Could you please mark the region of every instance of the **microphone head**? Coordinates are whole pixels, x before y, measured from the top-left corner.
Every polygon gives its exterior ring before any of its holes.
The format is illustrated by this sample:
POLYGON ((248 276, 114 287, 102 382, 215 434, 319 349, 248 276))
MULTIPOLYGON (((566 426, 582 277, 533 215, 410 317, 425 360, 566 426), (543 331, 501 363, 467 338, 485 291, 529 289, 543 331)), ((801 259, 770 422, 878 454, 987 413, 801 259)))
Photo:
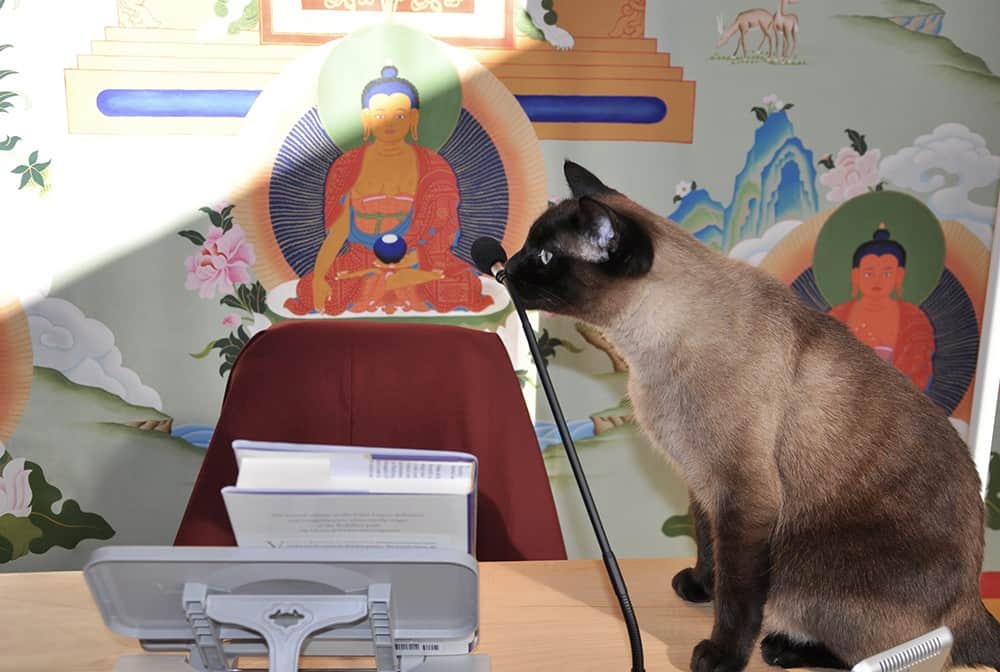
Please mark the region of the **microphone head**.
POLYGON ((485 274, 492 275, 492 268, 497 263, 504 264, 507 260, 507 254, 499 242, 491 237, 484 236, 475 240, 471 249, 471 256, 478 270, 485 274))

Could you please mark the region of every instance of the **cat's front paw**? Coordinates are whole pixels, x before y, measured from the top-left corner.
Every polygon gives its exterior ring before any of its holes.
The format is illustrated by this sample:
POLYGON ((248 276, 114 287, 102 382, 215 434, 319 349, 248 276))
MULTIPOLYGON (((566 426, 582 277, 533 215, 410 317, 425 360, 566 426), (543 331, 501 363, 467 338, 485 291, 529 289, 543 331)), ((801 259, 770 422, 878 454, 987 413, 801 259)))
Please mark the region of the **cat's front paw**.
POLYGON ((692 672, 740 672, 746 667, 747 659, 711 640, 703 640, 694 649, 690 666, 692 672))
POLYGON ((686 601, 696 603, 703 603, 712 601, 711 588, 697 578, 692 568, 686 568, 677 573, 673 578, 672 583, 672 587, 679 597, 686 601))

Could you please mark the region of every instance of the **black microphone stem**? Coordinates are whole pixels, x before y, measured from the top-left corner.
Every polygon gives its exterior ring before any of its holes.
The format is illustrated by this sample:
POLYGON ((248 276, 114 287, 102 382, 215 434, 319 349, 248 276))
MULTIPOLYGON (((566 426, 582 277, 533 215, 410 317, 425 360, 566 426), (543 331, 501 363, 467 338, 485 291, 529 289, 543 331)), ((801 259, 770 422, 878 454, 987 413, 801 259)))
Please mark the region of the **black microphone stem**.
POLYGON ((580 490, 583 501, 594 531, 610 581, 620 605, 627 629, 631 647, 632 663, 631 672, 644 672, 642 644, 638 625, 623 577, 609 543, 577 454, 576 449, 550 379, 533 330, 515 289, 507 281, 506 271, 502 270, 495 276, 505 286, 517 311, 548 402, 552 412, 569 461, 580 490))

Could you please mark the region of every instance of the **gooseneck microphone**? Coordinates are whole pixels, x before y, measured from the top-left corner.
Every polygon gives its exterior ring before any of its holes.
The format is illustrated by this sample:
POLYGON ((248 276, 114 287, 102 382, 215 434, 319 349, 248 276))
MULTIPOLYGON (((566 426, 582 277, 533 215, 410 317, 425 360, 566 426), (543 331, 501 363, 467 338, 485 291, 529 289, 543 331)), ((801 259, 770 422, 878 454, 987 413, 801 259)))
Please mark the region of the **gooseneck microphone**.
POLYGON ((474 263, 479 270, 494 277, 505 286, 517 311, 547 399, 556 423, 557 427, 598 543, 610 582, 618 600, 626 625, 631 646, 632 672, 644 672, 642 644, 638 625, 623 577, 607 538, 563 414, 538 345, 536 337, 517 292, 508 279, 504 266, 507 259, 506 253, 498 241, 488 237, 480 237, 474 243, 471 250, 474 263))

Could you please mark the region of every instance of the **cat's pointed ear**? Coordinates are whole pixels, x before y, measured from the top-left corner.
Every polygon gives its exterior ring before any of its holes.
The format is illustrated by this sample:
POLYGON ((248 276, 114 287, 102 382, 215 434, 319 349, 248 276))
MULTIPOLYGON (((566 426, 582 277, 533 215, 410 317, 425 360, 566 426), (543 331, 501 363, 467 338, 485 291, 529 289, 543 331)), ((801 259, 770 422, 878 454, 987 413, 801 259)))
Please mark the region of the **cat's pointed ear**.
POLYGON ((584 231, 584 244, 586 248, 585 257, 592 261, 601 262, 608 261, 617 249, 621 239, 620 223, 616 214, 609 207, 594 199, 585 196, 580 199, 579 204, 584 231))
POLYGON ((567 159, 564 164, 564 173, 569 187, 574 198, 579 198, 587 196, 596 196, 617 193, 606 185, 598 178, 586 169, 567 159))
POLYGON ((607 272, 617 276, 638 277, 648 273, 652 266, 654 253, 652 240, 640 225, 630 217, 619 213, 604 203, 589 197, 581 197, 579 203, 582 229, 577 251, 580 258, 601 265, 607 272))

